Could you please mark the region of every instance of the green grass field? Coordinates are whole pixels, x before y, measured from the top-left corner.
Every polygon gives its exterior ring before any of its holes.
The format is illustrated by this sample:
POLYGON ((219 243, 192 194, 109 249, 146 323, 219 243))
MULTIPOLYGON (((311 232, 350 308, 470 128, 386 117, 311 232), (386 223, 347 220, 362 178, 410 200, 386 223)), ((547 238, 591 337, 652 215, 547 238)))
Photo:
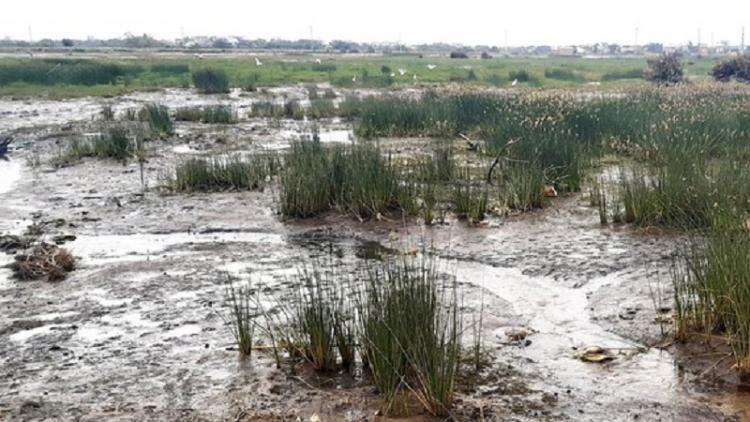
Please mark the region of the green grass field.
MULTIPOLYGON (((125 57, 65 58, 0 58, 0 95, 65 97, 118 95, 124 92, 172 87, 192 87, 192 72, 208 68, 225 72, 229 76, 230 87, 250 89, 262 87, 314 82, 319 83, 328 82, 341 87, 397 87, 451 83, 505 87, 517 78, 519 88, 574 88, 600 84, 605 88, 621 88, 645 83, 640 79, 642 70, 647 67, 645 58, 571 58, 549 57, 545 58, 503 57, 487 59, 455 59, 434 55, 321 55, 303 54, 256 55, 248 52, 244 54, 222 55, 206 54, 202 60, 188 54, 149 54, 125 57), (256 65, 255 56, 261 60, 262 65, 256 65), (400 69, 407 71, 401 76, 400 69)), ((689 80, 696 82, 709 80, 708 72, 719 60, 712 58, 687 58, 684 62, 689 80)))

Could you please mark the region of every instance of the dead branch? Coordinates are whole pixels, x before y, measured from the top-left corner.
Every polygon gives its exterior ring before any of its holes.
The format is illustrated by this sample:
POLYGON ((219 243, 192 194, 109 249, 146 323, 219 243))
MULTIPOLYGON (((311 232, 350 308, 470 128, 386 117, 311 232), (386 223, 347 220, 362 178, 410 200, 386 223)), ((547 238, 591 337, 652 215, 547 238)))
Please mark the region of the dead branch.
POLYGON ((492 184, 491 180, 494 169, 500 161, 503 155, 508 149, 510 146, 519 141, 519 139, 512 139, 506 143, 500 151, 494 161, 487 173, 487 184, 492 184))

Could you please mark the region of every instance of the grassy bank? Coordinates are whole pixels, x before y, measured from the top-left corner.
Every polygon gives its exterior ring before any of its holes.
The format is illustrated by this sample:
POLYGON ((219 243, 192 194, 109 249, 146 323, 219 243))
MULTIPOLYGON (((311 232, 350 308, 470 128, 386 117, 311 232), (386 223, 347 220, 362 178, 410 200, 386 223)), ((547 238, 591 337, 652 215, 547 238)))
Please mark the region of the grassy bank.
MULTIPOLYGON (((196 72, 209 68, 226 78, 226 83, 211 92, 222 92, 228 87, 255 89, 259 86, 275 86, 313 82, 326 82, 343 87, 374 87, 378 88, 434 84, 457 83, 476 85, 507 87, 521 75, 525 75, 519 87, 573 88, 583 87, 592 82, 607 87, 616 87, 640 85, 640 73, 647 66, 644 58, 614 58, 608 59, 499 57, 487 60, 473 59, 450 59, 444 56, 393 55, 363 56, 331 55, 322 57, 321 63, 316 63, 321 55, 260 56, 263 65, 257 66, 253 55, 205 55, 205 60, 199 60, 189 54, 168 56, 146 54, 139 57, 104 58, 0 58, 0 95, 45 95, 55 97, 90 95, 113 95, 123 91, 192 86, 196 72)), ((687 65, 687 73, 696 80, 705 80, 714 62, 710 59, 696 59, 687 65)))

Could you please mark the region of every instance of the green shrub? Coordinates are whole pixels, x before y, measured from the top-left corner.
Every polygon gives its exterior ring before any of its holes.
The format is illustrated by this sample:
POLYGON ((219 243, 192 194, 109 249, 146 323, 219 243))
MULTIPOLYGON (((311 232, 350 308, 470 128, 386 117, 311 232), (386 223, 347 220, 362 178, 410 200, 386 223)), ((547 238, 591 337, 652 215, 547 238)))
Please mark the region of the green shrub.
POLYGON ((662 85, 671 85, 680 83, 684 81, 684 75, 683 64, 679 53, 663 53, 655 58, 649 58, 647 61, 648 66, 643 75, 644 79, 651 82, 662 85))

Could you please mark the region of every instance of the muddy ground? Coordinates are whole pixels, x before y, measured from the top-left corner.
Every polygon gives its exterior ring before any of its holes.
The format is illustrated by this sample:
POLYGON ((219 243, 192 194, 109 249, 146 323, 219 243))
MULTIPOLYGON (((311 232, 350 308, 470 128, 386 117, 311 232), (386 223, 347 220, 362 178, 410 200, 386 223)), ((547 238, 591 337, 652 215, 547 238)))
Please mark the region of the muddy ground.
MULTIPOLYGON (((343 265, 357 267, 362 251, 376 243, 395 248, 424 243, 435 248, 444 265, 462 284, 466 307, 476 314, 484 302, 483 342, 494 360, 479 387, 460 392, 455 416, 461 420, 524 421, 721 421, 750 420, 747 395, 711 382, 677 361, 670 347, 672 302, 669 276, 678 241, 666 234, 640 232, 624 226, 601 227, 597 213, 580 194, 556 198, 546 210, 518 216, 493 217, 488 227, 470 228, 458 220, 428 228, 392 221, 361 222, 336 214, 313 221, 281 222, 276 213, 274 184, 263 191, 164 196, 157 188, 160 176, 184 156, 216 152, 282 149, 292 138, 309 135, 312 127, 306 122, 243 120, 236 126, 216 128, 197 124, 178 124, 178 136, 153 143, 142 186, 138 166, 88 160, 61 167, 52 166, 68 139, 101 130, 93 120, 105 103, 117 111, 155 101, 174 107, 218 102, 188 91, 174 90, 110 99, 81 99, 57 102, 0 100, 0 132, 15 133, 17 148, 0 167, 0 233, 21 234, 29 224, 63 219, 65 224, 48 224, 47 237, 63 232, 78 237, 65 245, 79 258, 79 268, 62 282, 14 281, 9 270, 0 268, 0 420, 229 421, 304 420, 317 413, 323 421, 376 421, 377 397, 363 380, 326 379, 276 370, 270 356, 258 351, 249 359, 240 359, 219 313, 227 312, 224 295, 228 273, 242 282, 265 286, 271 295, 295 288, 296 263, 335 249, 343 265), (575 351, 594 344, 612 350, 617 358, 602 365, 573 359, 575 351), (520 328, 531 333, 523 342, 512 342, 507 333, 520 328)), ((350 126, 334 120, 320 127, 323 141, 348 142, 350 126)), ((242 111, 259 98, 235 93, 220 100, 242 111)), ((383 140, 385 146, 404 153, 411 144, 405 140, 383 140)), ((304 96, 302 87, 281 89, 271 95, 304 96)), ((2 254, 0 264, 11 262, 12 256, 2 254)), ((418 414, 412 420, 431 420, 418 414)))

